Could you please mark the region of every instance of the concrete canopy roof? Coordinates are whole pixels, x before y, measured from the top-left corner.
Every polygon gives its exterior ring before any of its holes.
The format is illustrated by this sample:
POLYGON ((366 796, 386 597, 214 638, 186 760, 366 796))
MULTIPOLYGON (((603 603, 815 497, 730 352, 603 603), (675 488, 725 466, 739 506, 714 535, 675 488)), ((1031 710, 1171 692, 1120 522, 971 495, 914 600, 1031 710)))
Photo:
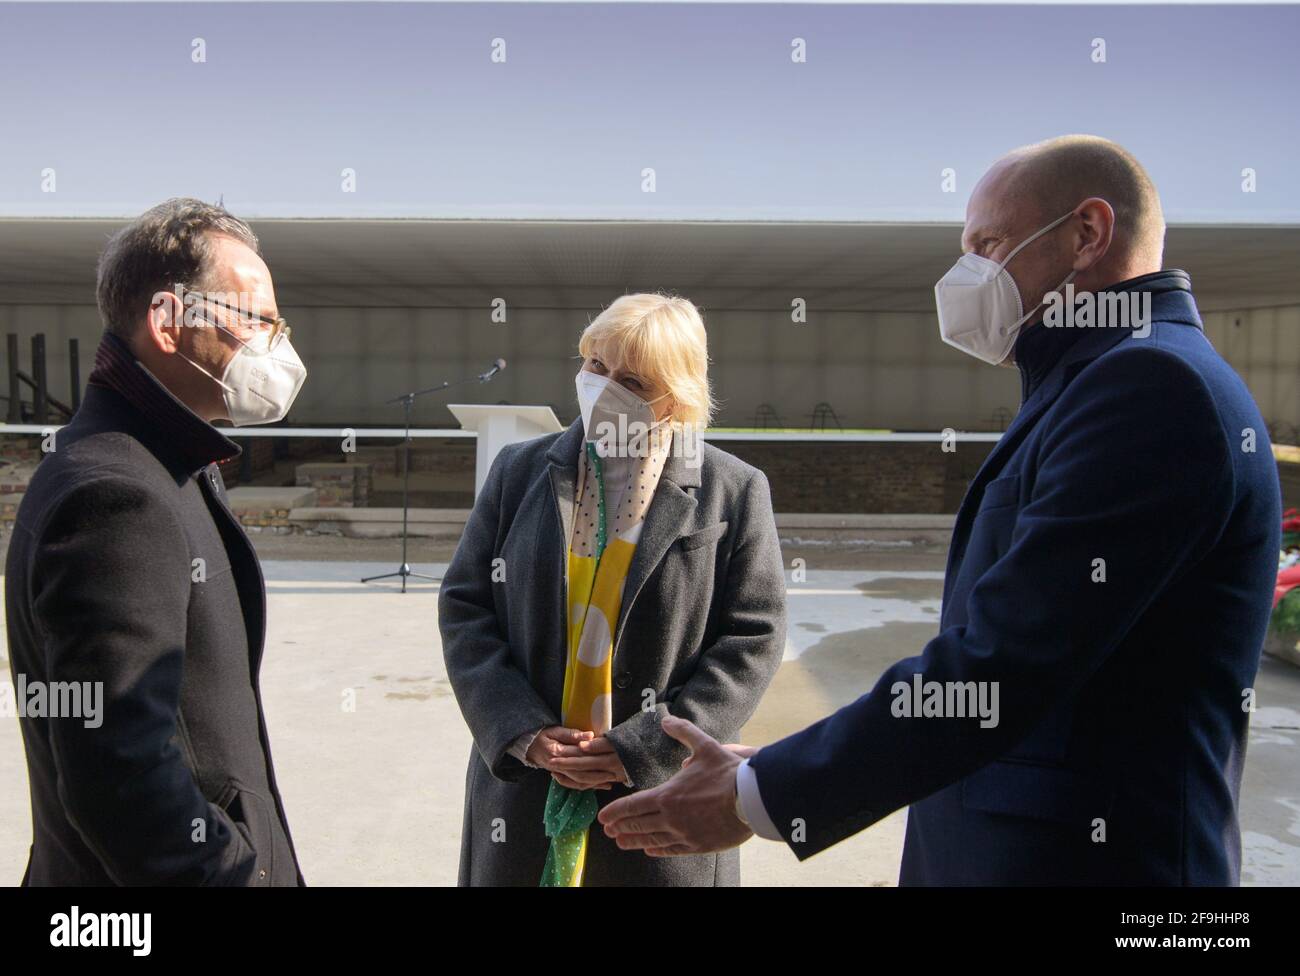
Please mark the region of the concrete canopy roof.
MULTIPOLYGON (((815 308, 881 311, 920 311, 933 309, 932 286, 959 254, 960 225, 942 224, 417 220, 263 220, 254 222, 283 306, 359 306, 482 307, 501 296, 513 307, 599 308, 624 291, 665 290, 683 294, 705 308, 788 308, 793 297, 803 297, 815 308)), ((1175 226, 1168 230, 1165 265, 1190 271, 1199 302, 1207 310, 1300 304, 1300 226, 1175 226)), ((0 304, 93 304, 95 259, 104 242, 125 221, 93 219, 0 219, 0 304)))

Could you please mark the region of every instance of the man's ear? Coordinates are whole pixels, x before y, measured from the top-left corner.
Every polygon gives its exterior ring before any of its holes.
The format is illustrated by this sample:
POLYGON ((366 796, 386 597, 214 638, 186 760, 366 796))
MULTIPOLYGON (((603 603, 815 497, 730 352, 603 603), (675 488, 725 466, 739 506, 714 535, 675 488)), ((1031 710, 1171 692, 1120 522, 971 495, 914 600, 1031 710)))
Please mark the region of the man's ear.
POLYGON ((1073 269, 1078 272, 1085 271, 1100 262, 1109 250, 1113 237, 1115 218, 1113 209, 1107 201, 1098 197, 1090 197, 1079 206, 1080 228, 1076 242, 1076 253, 1073 269))
POLYGON ((146 328, 140 338, 155 348, 169 355, 176 353, 179 349, 185 311, 184 305, 175 293, 168 291, 160 291, 154 295, 147 313, 146 328))

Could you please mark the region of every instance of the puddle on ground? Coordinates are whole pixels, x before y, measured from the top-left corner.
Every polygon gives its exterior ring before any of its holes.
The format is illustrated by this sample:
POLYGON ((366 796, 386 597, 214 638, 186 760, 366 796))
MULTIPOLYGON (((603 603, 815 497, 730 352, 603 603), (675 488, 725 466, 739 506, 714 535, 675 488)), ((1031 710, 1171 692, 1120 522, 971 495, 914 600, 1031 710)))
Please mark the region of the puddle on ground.
POLYGON ((939 600, 942 594, 942 580, 887 577, 854 584, 853 587, 866 596, 884 599, 900 599, 914 601, 939 600))
POLYGON ((881 624, 867 628, 828 634, 804 650, 797 659, 785 661, 764 696, 755 715, 745 727, 742 741, 755 744, 767 743, 804 728, 870 691, 881 674, 898 660, 919 654, 937 631, 932 623, 896 622, 881 624))

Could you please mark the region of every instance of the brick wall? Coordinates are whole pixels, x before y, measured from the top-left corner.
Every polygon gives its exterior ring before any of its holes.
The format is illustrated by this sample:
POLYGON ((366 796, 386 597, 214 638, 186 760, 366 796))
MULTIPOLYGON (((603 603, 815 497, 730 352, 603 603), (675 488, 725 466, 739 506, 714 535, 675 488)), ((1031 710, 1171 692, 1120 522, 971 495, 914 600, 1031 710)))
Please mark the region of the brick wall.
MULTIPOLYGON (((436 473, 466 479, 464 483, 472 493, 476 464, 477 440, 470 438, 446 438, 442 439, 421 439, 413 443, 411 451, 411 471, 436 473)), ((394 446, 395 474, 402 474, 400 463, 401 444, 394 446)))
MULTIPOLYGON (((938 443, 866 443, 812 444, 785 442, 720 441, 717 445, 765 471, 771 484, 774 506, 777 512, 930 514, 955 513, 966 487, 993 445, 989 443, 962 443, 959 438, 956 451, 944 454, 938 443)), ((440 472, 469 499, 473 490, 476 442, 468 437, 417 441, 412 452, 412 471, 440 472)), ((20 493, 25 486, 25 471, 41 457, 36 435, 0 435, 0 495, 20 493)), ((332 467, 344 466, 345 461, 378 474, 400 474, 400 444, 363 444, 332 467)), ((320 485, 311 480, 310 485, 354 508, 368 503, 369 475, 332 471, 320 485)), ((1281 468, 1286 505, 1300 505, 1300 466, 1285 463, 1281 468)), ((254 452, 255 464, 268 464, 272 445, 268 438, 249 438, 242 443, 254 452)), ((238 485, 238 466, 222 468, 229 487, 238 485)), ((330 440, 320 445, 337 451, 338 442, 330 440)), ((0 507, 0 519, 7 517, 0 507)))
POLYGON ((252 437, 238 441, 244 453, 249 456, 249 461, 244 462, 250 465, 254 475, 270 470, 274 465, 274 443, 270 438, 260 437, 252 437))
POLYGON ((955 451, 946 454, 938 443, 895 443, 884 442, 815 444, 792 442, 722 441, 715 445, 764 471, 771 486, 774 509, 779 512, 822 513, 936 514, 956 512, 967 484, 993 446, 991 442, 961 443, 959 438, 955 451))
MULTIPOLYGON (((775 509, 780 512, 834 513, 955 513, 966 485, 992 446, 987 443, 959 443, 955 452, 945 454, 937 443, 829 443, 721 441, 717 445, 765 471, 771 484, 775 509)), ((373 475, 400 475, 401 443, 359 443, 357 453, 338 454, 338 440, 284 439, 276 449, 268 438, 243 439, 243 449, 252 453, 255 474, 271 467, 273 450, 294 457, 329 458, 321 463, 300 464, 298 484, 317 490, 321 506, 363 507, 368 504, 373 475)), ((477 442, 470 438, 418 439, 412 447, 412 471, 444 474, 447 484, 472 498, 477 442)), ((38 437, 27 435, 0 435, 0 459, 36 461, 40 456, 38 437)), ((239 461, 221 466, 228 488, 239 486, 239 461)), ((0 482, 6 467, 0 464, 0 482)))
POLYGON ((365 507, 369 504, 371 485, 371 467, 366 464, 326 463, 308 463, 298 465, 296 469, 296 484, 300 487, 312 488, 316 493, 316 507, 365 507))
MULTIPOLYGON (((11 462, 37 462, 41 459, 40 440, 39 435, 14 434, 0 434, 0 461, 11 462)), ((57 436, 55 442, 57 448, 57 436)))

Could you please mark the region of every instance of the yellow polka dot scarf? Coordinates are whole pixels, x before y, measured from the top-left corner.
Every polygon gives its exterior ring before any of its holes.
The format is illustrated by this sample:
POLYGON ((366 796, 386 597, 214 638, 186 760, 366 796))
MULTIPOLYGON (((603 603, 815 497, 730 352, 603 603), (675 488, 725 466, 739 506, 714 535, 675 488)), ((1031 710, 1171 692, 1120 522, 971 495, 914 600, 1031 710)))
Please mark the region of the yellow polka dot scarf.
MULTIPOLYGON (((577 482, 577 505, 567 559, 568 649, 562 703, 562 725, 603 735, 612 725, 612 655, 624 588, 633 555, 670 446, 671 430, 665 426, 632 443, 633 453, 629 479, 615 513, 606 512, 603 468, 594 444, 585 442, 577 482)), ((540 886, 582 886, 589 829, 598 810, 595 791, 568 789, 551 779, 543 822, 550 843, 540 886)))

